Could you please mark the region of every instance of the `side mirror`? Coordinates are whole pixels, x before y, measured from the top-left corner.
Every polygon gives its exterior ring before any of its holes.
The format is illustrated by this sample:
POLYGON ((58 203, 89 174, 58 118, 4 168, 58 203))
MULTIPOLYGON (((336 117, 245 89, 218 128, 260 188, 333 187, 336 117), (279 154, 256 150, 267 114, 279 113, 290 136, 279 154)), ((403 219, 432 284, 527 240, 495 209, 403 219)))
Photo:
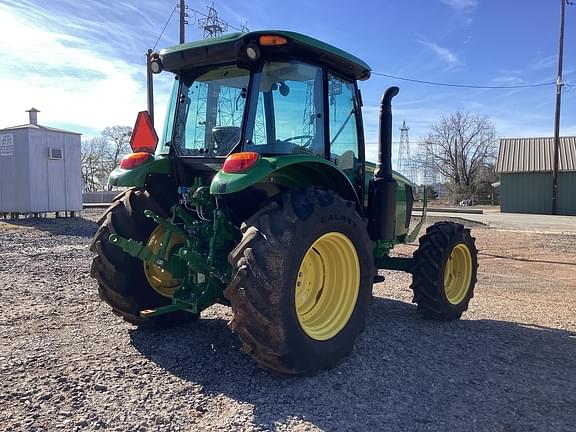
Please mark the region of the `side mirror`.
POLYGON ((282 96, 286 96, 289 94, 290 90, 289 86, 284 83, 286 82, 281 82, 279 87, 279 91, 282 96))

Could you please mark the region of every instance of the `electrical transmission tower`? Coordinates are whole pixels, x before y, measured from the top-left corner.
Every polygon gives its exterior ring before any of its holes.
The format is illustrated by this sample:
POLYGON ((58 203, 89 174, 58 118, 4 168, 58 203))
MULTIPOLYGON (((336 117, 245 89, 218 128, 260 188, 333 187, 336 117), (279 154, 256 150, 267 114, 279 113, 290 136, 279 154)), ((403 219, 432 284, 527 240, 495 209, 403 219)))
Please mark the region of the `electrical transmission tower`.
POLYGON ((432 152, 428 151, 424 157, 423 169, 422 178, 422 184, 428 186, 433 185, 439 182, 439 176, 438 171, 434 164, 434 156, 432 152))
MULTIPOLYGON (((199 83, 197 86, 197 114, 198 124, 195 128, 194 138, 195 146, 202 143, 209 149, 212 145, 212 127, 217 126, 236 126, 240 125, 242 118, 242 110, 237 108, 242 89, 230 88, 222 88, 215 83, 199 83), (212 122, 208 121, 212 118, 212 122)), ((213 4, 208 9, 208 15, 202 14, 203 18, 197 21, 199 29, 203 30, 203 38, 206 39, 222 36, 228 30, 229 26, 227 22, 218 17, 218 13, 213 4)))
POLYGON ((228 30, 228 23, 218 17, 218 13, 214 7, 214 3, 213 5, 208 7, 208 14, 203 18, 198 20, 198 26, 203 32, 203 37, 204 39, 216 37, 221 36, 228 30))
POLYGON ((409 129, 404 120, 402 127, 400 128, 401 136, 400 134, 399 154, 397 162, 397 170, 402 173, 407 172, 407 169, 410 162, 410 151, 408 133, 409 129))
POLYGON ((306 84, 306 91, 304 111, 303 118, 303 126, 302 135, 310 137, 314 135, 314 123, 313 112, 314 108, 313 103, 313 81, 308 81, 306 84))
POLYGON ((413 160, 411 159, 410 150, 410 145, 408 133, 409 129, 404 121, 400 131, 399 155, 397 165, 397 170, 404 175, 414 182, 416 181, 416 167, 413 160))

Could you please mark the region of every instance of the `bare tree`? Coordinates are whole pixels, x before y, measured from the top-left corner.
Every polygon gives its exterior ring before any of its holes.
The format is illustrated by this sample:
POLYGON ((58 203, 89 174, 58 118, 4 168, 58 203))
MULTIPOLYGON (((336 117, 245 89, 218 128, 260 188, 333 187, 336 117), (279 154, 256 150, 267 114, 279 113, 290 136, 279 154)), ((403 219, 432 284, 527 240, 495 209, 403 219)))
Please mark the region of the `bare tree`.
POLYGON ((85 187, 85 191, 89 192, 103 189, 105 184, 106 170, 103 163, 106 159, 106 155, 108 143, 101 137, 97 136, 86 140, 83 140, 81 144, 81 169, 82 177, 85 187))
POLYGON ((129 143, 132 130, 129 126, 112 126, 104 129, 100 135, 83 141, 81 145, 81 165, 82 175, 86 191, 92 191, 110 189, 107 185, 107 180, 108 176, 113 169, 119 166, 122 157, 130 151, 129 143))
POLYGON ((112 169, 118 165, 123 156, 130 152, 130 137, 132 132, 132 128, 128 126, 120 126, 116 125, 111 127, 106 127, 101 133, 101 137, 105 139, 108 143, 107 158, 108 163, 111 165, 112 169))
POLYGON ((448 180, 454 193, 473 193, 480 182, 486 166, 490 165, 496 156, 496 136, 495 129, 491 121, 485 116, 475 113, 464 112, 460 110, 448 116, 443 116, 439 122, 432 127, 432 131, 420 144, 420 162, 424 169, 437 172, 448 180))

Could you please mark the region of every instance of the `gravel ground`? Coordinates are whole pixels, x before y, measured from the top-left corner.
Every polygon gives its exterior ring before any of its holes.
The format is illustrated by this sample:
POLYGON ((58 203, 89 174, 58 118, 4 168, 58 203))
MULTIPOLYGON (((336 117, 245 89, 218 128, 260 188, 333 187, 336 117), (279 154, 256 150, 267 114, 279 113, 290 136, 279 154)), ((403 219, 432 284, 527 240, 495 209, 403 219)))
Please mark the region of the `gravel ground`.
MULTIPOLYGON (((575 236, 546 235, 474 227, 481 256, 477 293, 468 313, 459 322, 443 323, 421 320, 410 302, 409 275, 385 272, 386 282, 375 286, 375 297, 364 334, 358 339, 354 353, 334 369, 309 378, 279 378, 257 369, 251 359, 239 351, 239 340, 225 327, 230 314, 226 307, 216 306, 204 312, 201 321, 165 331, 137 329, 111 314, 108 307, 97 298, 95 282, 89 277, 90 254, 86 247, 96 229, 97 211, 84 212, 85 219, 0 222, 0 293, 3 309, 0 320, 0 430, 167 430, 259 431, 263 430, 392 431, 575 431, 576 427, 576 240, 575 236)), ((411 254, 415 247, 408 245, 398 249, 399 254, 411 254)))

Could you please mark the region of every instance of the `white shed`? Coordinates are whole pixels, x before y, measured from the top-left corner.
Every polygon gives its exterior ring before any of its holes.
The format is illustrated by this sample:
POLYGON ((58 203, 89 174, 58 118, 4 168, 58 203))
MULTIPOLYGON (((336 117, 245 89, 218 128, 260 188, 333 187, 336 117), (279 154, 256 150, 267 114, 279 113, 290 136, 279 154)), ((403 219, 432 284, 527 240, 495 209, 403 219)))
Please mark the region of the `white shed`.
POLYGON ((76 211, 82 210, 82 184, 80 150, 81 146, 81 134, 64 130, 39 125, 37 121, 38 110, 34 108, 29 110, 29 124, 0 129, 0 213, 36 213, 76 211))

